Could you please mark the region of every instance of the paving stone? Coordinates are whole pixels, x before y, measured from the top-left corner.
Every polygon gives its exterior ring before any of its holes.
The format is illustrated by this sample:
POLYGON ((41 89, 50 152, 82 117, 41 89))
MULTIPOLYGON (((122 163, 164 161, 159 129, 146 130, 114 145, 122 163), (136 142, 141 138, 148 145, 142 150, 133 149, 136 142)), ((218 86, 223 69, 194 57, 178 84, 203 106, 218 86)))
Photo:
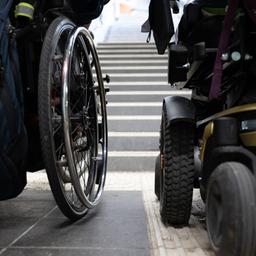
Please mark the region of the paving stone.
MULTIPOLYGON (((94 211, 91 217, 102 218, 110 218, 117 219, 132 218, 130 219, 136 218, 141 219, 144 223, 145 217, 145 212, 142 199, 141 192, 135 191, 129 191, 129 193, 124 191, 105 191, 101 202, 94 211)), ((61 213, 58 208, 48 216, 50 218, 66 218, 61 213)))
POLYGON ((35 223, 39 219, 55 207, 55 204, 53 200, 50 192, 40 192, 36 191, 30 192, 24 191, 18 198, 10 200, 0 202, 0 246, 6 246, 19 236, 35 223))
MULTIPOLYGON (((18 216, 14 217, 13 216, 9 217, 5 216, 0 218, 0 245, 1 247, 5 247, 9 245, 12 242, 19 236, 21 235, 37 221, 37 218, 24 218, 23 216, 17 217, 18 216)), ((0 216, 1 214, 1 209, 0 211, 0 216)))
POLYGON ((0 255, 33 255, 37 256, 46 255, 101 255, 106 250, 103 255, 120 255, 127 256, 134 255, 143 256, 149 255, 149 244, 147 236, 147 231, 145 215, 141 192, 127 192, 121 191, 109 192, 105 192, 104 199, 98 207, 90 212, 86 217, 76 223, 72 223, 65 218, 60 211, 55 209, 55 205, 49 191, 40 191, 26 190, 22 195, 14 200, 6 201, 4 205, 5 211, 5 215, 0 223, 0 245, 3 247, 11 247, 0 255), (13 213, 15 206, 22 205, 22 209, 29 209, 34 202, 38 199, 34 206, 42 211, 39 215, 39 210, 30 214, 36 218, 26 217, 31 215, 24 210, 13 213), (8 212, 10 212, 10 216, 8 219, 8 212))
POLYGON ((39 218, 43 216, 52 209, 56 205, 53 199, 51 191, 46 191, 42 193, 41 191, 27 191, 25 190, 20 196, 15 199, 3 201, 0 201, 0 221, 6 221, 6 218, 12 219, 19 218, 39 218))
POLYGON ((66 247, 73 248, 71 247, 98 248, 107 248, 111 249, 115 248, 138 249, 144 249, 148 248, 147 233, 146 226, 142 227, 142 219, 123 217, 123 219, 105 218, 98 218, 100 217, 90 215, 89 218, 86 218, 76 223, 63 222, 63 220, 58 218, 53 218, 45 219, 38 223, 34 228, 18 241, 13 246, 54 247, 66 247))
POLYGON ((129 250, 123 249, 90 249, 62 248, 64 249, 59 248, 55 249, 45 248, 32 248, 13 248, 9 249, 1 255, 4 256, 86 256, 139 256, 149 256, 149 251, 147 251, 143 249, 127 249, 129 250))

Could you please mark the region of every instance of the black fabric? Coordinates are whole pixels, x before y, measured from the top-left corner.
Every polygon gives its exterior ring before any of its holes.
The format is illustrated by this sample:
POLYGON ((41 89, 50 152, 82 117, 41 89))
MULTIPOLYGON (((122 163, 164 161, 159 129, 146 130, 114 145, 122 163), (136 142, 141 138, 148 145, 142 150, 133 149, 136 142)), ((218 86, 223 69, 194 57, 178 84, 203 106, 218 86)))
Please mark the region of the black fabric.
POLYGON ((204 17, 202 13, 202 8, 224 8, 227 4, 227 0, 194 0, 194 1, 184 6, 183 15, 179 24, 179 40, 190 45, 196 42, 205 41, 210 41, 210 45, 214 47, 217 45, 220 31, 221 30, 223 17, 214 18, 208 17, 204 17), (216 24, 213 22, 216 21, 216 24), (195 38, 198 36, 198 39, 195 38))
POLYGON ((76 17, 74 17, 75 21, 78 25, 83 25, 98 17, 101 13, 105 4, 106 4, 110 1, 108 0, 82 0, 84 1, 78 0, 68 0, 69 4, 75 13, 76 15, 76 17))
POLYGON ((183 15, 179 24, 178 33, 178 37, 179 41, 186 45, 188 47, 200 42, 205 42, 206 47, 211 48, 215 48, 218 46, 219 38, 221 32, 223 20, 224 16, 215 15, 211 16, 207 16, 205 17, 202 13, 202 9, 200 5, 193 3, 184 6, 184 11, 183 15))
POLYGON ((26 179, 25 162, 27 155, 27 135, 24 123, 23 100, 21 78, 19 68, 19 64, 15 39, 8 31, 9 22, 8 19, 8 15, 12 1, 5 0, 1 0, 0 5, 0 146, 0 200, 16 197, 23 189, 26 184, 26 179))
POLYGON ((190 3, 192 4, 185 5, 184 8, 182 17, 180 22, 179 25, 178 33, 179 41, 186 43, 190 32, 193 30, 195 25, 202 19, 202 15, 201 8, 198 4, 190 3))
POLYGON ((169 0, 152 0, 150 1, 149 10, 149 17, 150 27, 153 32, 153 34, 157 49, 159 54, 164 54, 165 51, 169 43, 171 38, 174 34, 174 29, 172 17, 169 0))

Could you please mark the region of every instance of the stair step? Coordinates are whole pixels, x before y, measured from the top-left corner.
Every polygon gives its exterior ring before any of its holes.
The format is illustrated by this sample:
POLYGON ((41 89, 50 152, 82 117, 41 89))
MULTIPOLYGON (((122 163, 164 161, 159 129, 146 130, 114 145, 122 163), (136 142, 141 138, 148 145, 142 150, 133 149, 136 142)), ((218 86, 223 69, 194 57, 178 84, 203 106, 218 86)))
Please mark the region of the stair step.
POLYGON ((179 91, 174 89, 173 90, 161 91, 160 90, 154 91, 148 91, 144 90, 140 91, 111 91, 107 94, 110 96, 114 95, 116 96, 121 95, 119 96, 126 95, 160 95, 173 95, 186 96, 191 94, 191 92, 187 90, 183 90, 179 91))
POLYGON ((156 46, 152 44, 153 45, 149 45, 145 44, 146 45, 137 46, 139 45, 103 45, 97 46, 97 51, 102 50, 111 50, 111 49, 115 50, 119 50, 134 49, 141 49, 139 50, 149 49, 156 50, 156 46))
POLYGON ((112 41, 114 42, 103 43, 99 43, 97 46, 99 47, 108 45, 115 46, 127 46, 125 47, 129 46, 127 47, 132 46, 146 46, 144 45, 150 46, 154 45, 155 47, 155 43, 151 42, 150 43, 142 42, 128 42, 130 43, 123 41, 124 42, 120 41, 112 41))
POLYGON ((134 132, 142 132, 140 131, 147 132, 155 132, 159 131, 160 127, 160 121, 158 120, 110 120, 112 121, 108 121, 108 130, 111 132, 127 132, 127 130, 134 132))
MULTIPOLYGON (((151 102, 162 102, 165 97, 168 96, 174 96, 170 94, 164 94, 162 95, 107 95, 107 99, 109 103, 120 102, 128 102, 126 101, 133 102, 146 102, 144 101, 151 102)), ((189 99, 191 98, 191 94, 187 93, 189 94, 179 95, 181 96, 189 99)), ((175 93, 174 95, 176 95, 175 93)))
POLYGON ((113 55, 111 54, 157 54, 157 53, 156 49, 133 49, 127 48, 129 49, 111 49, 97 50, 98 55, 100 55, 105 54, 105 55, 109 54, 113 55))
POLYGON ((110 156, 108 160, 108 170, 109 172, 113 171, 122 172, 128 171, 127 172, 132 171, 134 172, 135 170, 140 172, 143 171, 149 171, 153 172, 154 170, 156 155, 159 153, 157 152, 154 154, 148 156, 150 157, 130 157, 132 156, 126 157, 112 157, 110 156))
POLYGON ((152 72, 157 73, 161 73, 165 72, 167 74, 168 69, 166 68, 168 67, 156 66, 134 66, 136 65, 129 67, 122 66, 118 66, 102 67, 102 72, 105 73, 138 73, 142 74, 143 73, 147 73, 151 71, 152 72))
POLYGON ((162 102, 109 102, 107 106, 110 107, 115 107, 119 108, 126 107, 132 108, 133 107, 137 108, 141 107, 145 108, 146 107, 160 107, 162 106, 162 102))
POLYGON ((140 86, 158 86, 156 85, 163 86, 168 85, 171 89, 170 85, 165 82, 161 81, 137 81, 135 82, 126 81, 122 82, 110 82, 110 84, 108 85, 122 87, 131 86, 135 86, 133 87, 140 86))
POLYGON ((111 80, 108 86, 111 91, 107 94, 108 106, 107 104, 109 139, 109 150, 108 171, 154 171, 155 165, 155 159, 158 154, 159 140, 159 133, 161 118, 162 100, 168 95, 180 95, 189 98, 191 93, 188 91, 179 91, 171 87, 168 83, 167 77, 168 73, 168 54, 158 55, 156 47, 154 43, 147 44, 139 42, 134 42, 130 43, 124 42, 113 42, 105 44, 98 44, 97 49, 102 69, 103 75, 108 74, 111 80))
POLYGON ((167 55, 159 55, 141 54, 111 54, 113 55, 105 54, 101 54, 103 55, 99 55, 100 62, 102 60, 120 60, 124 61, 129 60, 167 60, 167 55))
POLYGON ((120 121, 129 120, 141 120, 139 121, 144 120, 142 121, 147 120, 161 120, 161 115, 112 115, 110 116, 109 114, 108 119, 108 121, 115 120, 122 120, 120 121))
POLYGON ((143 107, 113 107, 109 106, 108 105, 107 110, 108 115, 160 115, 161 113, 161 106, 143 107))
POLYGON ((159 138, 158 138, 159 134, 157 134, 158 136, 156 137, 149 136, 147 137, 137 137, 133 136, 129 137, 109 137, 109 142, 108 147, 110 151, 156 151, 158 150, 159 142, 159 138))
POLYGON ((153 66, 157 65, 158 66, 167 67, 168 63, 168 61, 167 59, 159 60, 123 60, 113 59, 111 60, 101 60, 100 63, 102 68, 115 65, 119 67, 120 66, 125 66, 123 67, 130 66, 153 66))
POLYGON ((146 92, 155 91, 166 91, 171 90, 171 86, 170 85, 166 83, 162 85, 148 85, 150 86, 144 85, 135 85, 137 86, 132 85, 120 86, 116 85, 112 86, 111 82, 108 86, 110 88, 110 92, 121 91, 131 91, 129 92, 136 91, 148 91, 146 92))
POLYGON ((160 73, 116 73, 118 74, 111 73, 107 74, 110 76, 112 82, 125 82, 145 81, 143 82, 150 81, 163 81, 167 82, 167 75, 166 73, 162 73, 158 72, 160 73))

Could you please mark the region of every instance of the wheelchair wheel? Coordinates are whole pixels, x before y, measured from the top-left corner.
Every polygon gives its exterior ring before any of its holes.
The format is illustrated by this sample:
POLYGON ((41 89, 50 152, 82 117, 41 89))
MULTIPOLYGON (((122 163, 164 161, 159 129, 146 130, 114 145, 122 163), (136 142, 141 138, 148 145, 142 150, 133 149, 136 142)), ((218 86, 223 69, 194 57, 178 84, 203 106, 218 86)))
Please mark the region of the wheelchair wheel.
POLYGON ((54 20, 49 27, 44 40, 41 55, 39 71, 38 94, 38 100, 39 122, 42 151, 49 181, 52 192, 57 203, 63 214, 72 220, 76 220, 84 216, 87 212, 88 208, 81 202, 77 196, 70 177, 70 173, 67 162, 67 155, 65 147, 63 127, 63 113, 61 105, 62 85, 62 70, 66 43, 69 35, 74 26, 74 24, 69 20, 60 16, 54 20))
POLYGON ((101 70, 96 50, 89 31, 83 27, 79 27, 70 35, 66 49, 63 68, 63 88, 62 99, 63 119, 64 137, 67 160, 71 179, 76 193, 80 201, 88 208, 92 208, 99 203, 104 188, 107 166, 107 117, 106 110, 105 93, 101 70), (95 78, 92 74, 95 73, 95 78))
POLYGON ((162 125, 163 131, 162 129, 163 135, 162 145, 164 160, 164 164, 161 176, 160 177, 160 212, 162 220, 165 224, 170 224, 176 226, 180 226, 187 225, 190 217, 192 202, 194 178, 194 136, 195 128, 193 124, 184 122, 177 122, 170 125, 167 119, 166 106, 163 106, 162 125))
POLYGON ((256 213, 256 194, 255 177, 245 165, 237 162, 226 162, 219 165, 214 171, 210 177, 207 190, 206 211, 206 215, 207 229, 210 242, 217 256, 233 256, 256 255, 256 243, 255 239, 256 231, 256 221, 255 217, 256 213))

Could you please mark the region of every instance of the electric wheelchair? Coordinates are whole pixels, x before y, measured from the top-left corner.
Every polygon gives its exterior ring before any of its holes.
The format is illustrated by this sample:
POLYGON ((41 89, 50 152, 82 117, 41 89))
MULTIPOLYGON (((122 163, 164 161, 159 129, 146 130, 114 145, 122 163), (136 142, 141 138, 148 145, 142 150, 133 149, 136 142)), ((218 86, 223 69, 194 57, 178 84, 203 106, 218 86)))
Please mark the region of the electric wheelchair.
POLYGON ((155 193, 160 202, 160 214, 163 222, 170 225, 179 226, 188 225, 191 213, 193 193, 193 188, 199 188, 203 200, 206 204, 206 221, 209 238, 212 247, 217 255, 225 256, 230 255, 251 256, 256 254, 256 161, 256 93, 255 89, 256 73, 256 54, 255 50, 256 34, 255 2, 251 1, 235 1, 228 1, 228 10, 224 8, 203 7, 197 4, 189 4, 184 9, 184 13, 178 28, 178 36, 175 43, 169 44, 169 83, 180 89, 186 88, 191 89, 192 95, 190 99, 175 96, 163 98, 162 117, 160 132, 160 153, 156 160, 155 177, 155 193), (219 84, 212 81, 220 74, 219 84), (227 43, 223 49, 222 43, 224 37, 227 43), (217 88, 218 93, 214 95, 213 90, 217 88), (221 61, 221 66, 215 65, 221 61))
MULTIPOLYGON (((25 120, 29 141, 29 148, 27 164, 27 170, 33 172, 42 169, 46 169, 50 186, 57 204, 62 212, 71 220, 76 220, 87 214, 88 210, 96 206, 99 202, 103 193, 106 176, 108 143, 107 132, 107 120, 105 90, 99 61, 91 33, 76 20, 77 15, 65 1, 57 1, 38 0, 19 3, 14 3, 11 20, 18 47, 22 79, 24 90, 25 120), (26 9, 33 12, 28 15, 26 9)), ((99 15, 104 5, 103 1, 98 1, 97 12, 93 14, 91 8, 87 18, 92 19, 99 15)))

